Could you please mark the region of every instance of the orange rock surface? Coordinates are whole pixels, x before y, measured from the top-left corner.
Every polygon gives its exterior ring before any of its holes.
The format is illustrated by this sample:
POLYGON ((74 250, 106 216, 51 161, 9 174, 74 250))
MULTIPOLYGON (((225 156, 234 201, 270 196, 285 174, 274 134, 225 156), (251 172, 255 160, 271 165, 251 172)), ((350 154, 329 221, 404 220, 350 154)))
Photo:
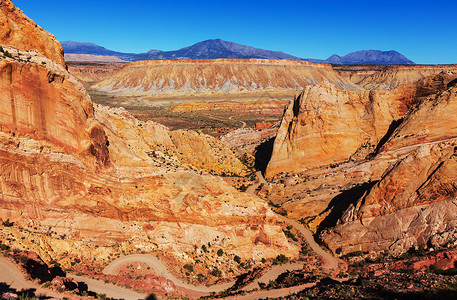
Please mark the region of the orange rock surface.
POLYGON ((9 0, 2 0, 0 3, 0 45, 10 46, 20 50, 26 51, 35 50, 41 53, 47 57, 63 66, 65 66, 64 56, 62 47, 54 36, 40 27, 33 21, 23 14, 23 12, 15 7, 13 3, 9 0))
POLYGON ((393 90, 384 92, 372 91, 345 91, 328 84, 319 84, 305 88, 303 92, 289 105, 284 115, 275 143, 271 159, 266 172, 268 178, 282 172, 290 172, 297 173, 318 167, 333 164, 339 164, 357 156, 366 155, 378 145, 381 139, 388 131, 390 126, 405 116, 411 106, 422 98, 432 93, 445 84, 445 79, 440 74, 436 80, 432 80, 433 76, 415 83, 405 84, 393 90))
MULTIPOLYGON (((13 57, 0 56, 0 97, 2 101, 0 108, 0 220, 10 219, 16 226, 0 231, 2 241, 8 234, 9 243, 14 247, 31 249, 47 260, 72 256, 106 260, 117 251, 162 251, 174 259, 186 261, 190 258, 184 253, 195 251, 195 247, 208 243, 224 249, 225 253, 259 261, 263 257, 275 257, 278 252, 294 257, 298 252, 298 247, 288 242, 281 228, 280 222, 263 201, 246 193, 242 193, 227 185, 221 178, 207 173, 228 172, 234 173, 244 171, 244 166, 215 139, 195 132, 171 132, 165 127, 152 122, 141 123, 122 109, 111 109, 100 106, 94 107, 82 85, 58 63, 37 52, 4 47, 13 57)), ((42 41, 43 52, 48 54, 54 44, 53 37, 42 41)))

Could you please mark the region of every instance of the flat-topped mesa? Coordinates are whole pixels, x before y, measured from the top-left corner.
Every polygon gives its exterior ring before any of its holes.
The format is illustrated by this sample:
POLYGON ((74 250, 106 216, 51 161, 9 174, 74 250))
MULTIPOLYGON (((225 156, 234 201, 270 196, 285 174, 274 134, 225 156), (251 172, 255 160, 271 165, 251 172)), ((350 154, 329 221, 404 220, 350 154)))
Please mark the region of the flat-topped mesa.
POLYGON ((285 113, 275 141, 271 159, 266 170, 266 176, 271 177, 282 172, 298 173, 318 167, 342 163, 350 159, 363 158, 376 148, 383 137, 398 125, 400 119, 404 117, 410 107, 421 99, 444 88, 452 77, 445 74, 439 74, 413 83, 408 83, 390 91, 345 91, 328 84, 319 84, 305 88, 303 92, 290 104, 285 113))
POLYGON ((317 64, 301 61, 250 59, 207 59, 197 60, 184 59, 180 60, 152 61, 140 61, 128 64, 118 71, 92 87, 96 89, 116 94, 131 95, 165 96, 170 95, 207 95, 235 93, 264 92, 282 90, 293 92, 311 84, 319 82, 329 82, 343 89, 353 90, 358 89, 355 85, 339 76, 329 64, 317 64))
POLYGON ((35 50, 41 53, 47 57, 65 67, 64 53, 61 45, 53 35, 43 29, 30 19, 20 10, 16 8, 10 0, 2 0, 0 3, 0 45, 10 46, 23 51, 28 51, 35 50))
POLYGON ((444 71, 452 74, 457 74, 457 65, 410 65, 406 66, 392 65, 387 66, 383 65, 375 66, 345 66, 341 65, 339 66, 334 66, 335 71, 344 78, 352 82, 363 89, 370 90, 391 90, 404 83, 416 81, 429 76, 435 75, 444 71))

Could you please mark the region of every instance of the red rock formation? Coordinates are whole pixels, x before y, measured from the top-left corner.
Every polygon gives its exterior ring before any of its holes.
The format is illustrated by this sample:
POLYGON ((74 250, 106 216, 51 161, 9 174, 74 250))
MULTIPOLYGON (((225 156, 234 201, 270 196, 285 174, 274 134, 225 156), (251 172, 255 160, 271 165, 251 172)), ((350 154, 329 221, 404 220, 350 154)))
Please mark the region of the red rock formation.
POLYGON ((25 51, 36 50, 44 55, 48 58, 64 66, 65 64, 62 47, 53 35, 44 30, 33 21, 23 14, 23 12, 16 8, 10 0, 2 0, 0 3, 0 44, 13 47, 19 50, 25 51))

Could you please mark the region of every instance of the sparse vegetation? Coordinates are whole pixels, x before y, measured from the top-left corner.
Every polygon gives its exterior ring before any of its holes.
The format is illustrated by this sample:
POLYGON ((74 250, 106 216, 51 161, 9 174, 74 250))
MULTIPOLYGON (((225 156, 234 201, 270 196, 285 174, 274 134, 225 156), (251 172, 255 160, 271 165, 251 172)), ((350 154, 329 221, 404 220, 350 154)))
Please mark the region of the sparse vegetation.
POLYGON ((277 256, 273 261, 273 263, 274 265, 287 263, 289 259, 283 254, 281 254, 277 256))
POLYGON ((12 227, 14 224, 14 222, 10 222, 10 220, 8 219, 4 221, 3 220, 2 225, 5 227, 12 227))

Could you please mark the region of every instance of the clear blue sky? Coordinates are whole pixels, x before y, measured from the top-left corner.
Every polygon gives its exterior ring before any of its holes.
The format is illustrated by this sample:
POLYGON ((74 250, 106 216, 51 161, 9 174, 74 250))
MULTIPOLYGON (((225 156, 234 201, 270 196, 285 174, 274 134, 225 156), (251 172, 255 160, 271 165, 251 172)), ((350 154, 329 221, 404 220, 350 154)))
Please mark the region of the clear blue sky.
POLYGON ((67 1, 63 0, 12 0, 16 5, 41 26, 55 35, 61 41, 71 40, 82 42, 92 42, 112 50, 139 53, 152 49, 163 50, 175 50, 204 40, 216 38, 270 50, 277 50, 305 58, 326 58, 333 54, 344 55, 352 51, 373 49, 380 50, 396 50, 415 62, 424 64, 457 63, 457 0, 427 1, 377 1, 368 0, 362 1, 285 1, 237 1, 190 1, 90 0, 67 1))

